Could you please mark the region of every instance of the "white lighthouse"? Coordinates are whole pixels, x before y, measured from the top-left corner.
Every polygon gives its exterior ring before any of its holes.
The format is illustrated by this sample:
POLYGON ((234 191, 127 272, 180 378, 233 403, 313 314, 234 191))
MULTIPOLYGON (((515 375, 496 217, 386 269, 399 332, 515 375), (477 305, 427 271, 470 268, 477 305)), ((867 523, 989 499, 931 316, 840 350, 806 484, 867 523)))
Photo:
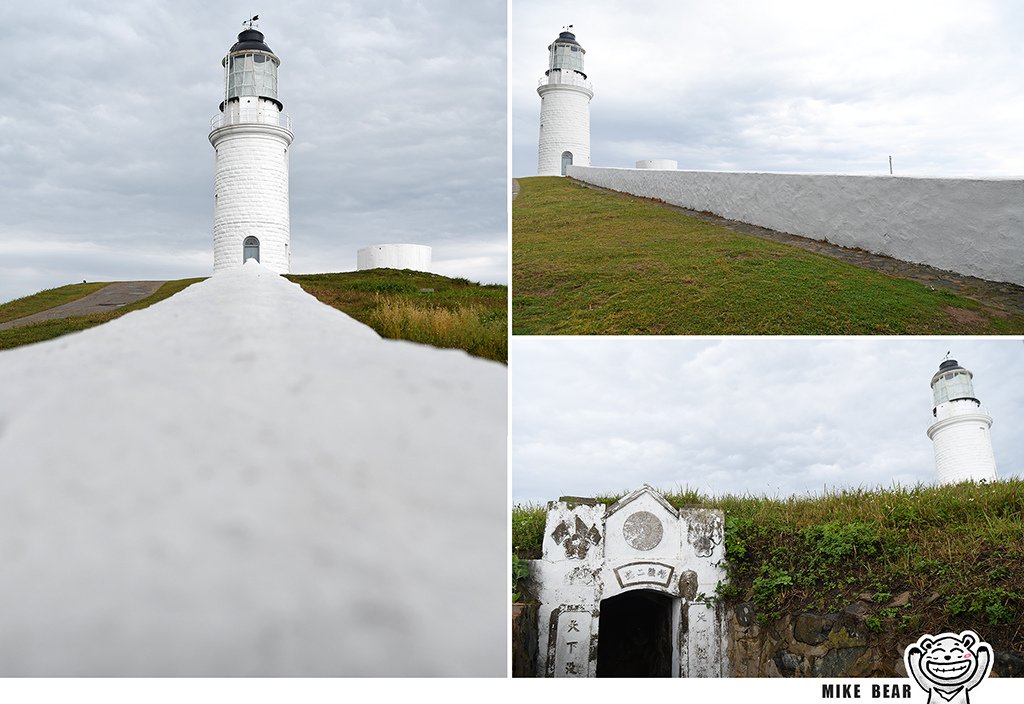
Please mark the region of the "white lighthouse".
POLYGON ((943 361, 931 381, 934 423, 927 429, 928 436, 933 442, 939 484, 948 484, 966 481, 992 481, 997 479, 996 466, 991 442, 990 429, 993 420, 981 407, 980 401, 975 397, 972 381, 972 373, 958 364, 956 360, 948 359, 943 361))
POLYGON ((592 86, 584 72, 584 50, 570 31, 570 24, 549 47, 549 66, 537 89, 541 102, 538 165, 538 175, 565 175, 568 166, 572 164, 590 166, 590 124, 589 105, 593 95, 592 86))
POLYGON ((283 106, 278 97, 278 68, 281 62, 264 41, 264 34, 255 28, 253 17, 223 59, 225 95, 219 113, 212 118, 209 139, 216 153, 214 229, 214 271, 241 266, 246 259, 253 258, 277 273, 288 273, 290 265, 288 150, 293 139, 290 118, 282 113, 283 106))

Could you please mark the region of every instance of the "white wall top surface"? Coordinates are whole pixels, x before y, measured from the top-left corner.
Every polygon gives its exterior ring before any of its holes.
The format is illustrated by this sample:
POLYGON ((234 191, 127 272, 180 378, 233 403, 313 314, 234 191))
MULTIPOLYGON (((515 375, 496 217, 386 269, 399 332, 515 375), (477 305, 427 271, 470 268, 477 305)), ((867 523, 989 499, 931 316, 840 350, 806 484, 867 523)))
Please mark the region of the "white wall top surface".
POLYGON ((373 331, 306 294, 297 286, 252 262, 184 290, 169 300, 82 333, 0 354, 0 604, 0 675, 171 676, 505 675, 506 667, 506 367, 453 351, 379 339, 373 331))

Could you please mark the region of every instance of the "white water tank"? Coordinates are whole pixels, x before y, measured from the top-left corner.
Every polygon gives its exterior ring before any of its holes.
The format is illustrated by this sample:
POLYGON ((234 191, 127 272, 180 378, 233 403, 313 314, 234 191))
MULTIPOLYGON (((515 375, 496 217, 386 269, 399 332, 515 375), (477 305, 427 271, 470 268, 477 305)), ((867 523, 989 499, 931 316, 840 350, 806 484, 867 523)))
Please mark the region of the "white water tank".
POLYGON ((406 269, 429 272, 431 267, 432 247, 414 244, 379 244, 365 247, 358 250, 357 255, 357 270, 364 270, 380 268, 406 269))
POLYGON ((635 163, 635 169, 650 169, 673 170, 678 170, 678 163, 676 160, 664 159, 649 159, 645 160, 640 160, 635 163))

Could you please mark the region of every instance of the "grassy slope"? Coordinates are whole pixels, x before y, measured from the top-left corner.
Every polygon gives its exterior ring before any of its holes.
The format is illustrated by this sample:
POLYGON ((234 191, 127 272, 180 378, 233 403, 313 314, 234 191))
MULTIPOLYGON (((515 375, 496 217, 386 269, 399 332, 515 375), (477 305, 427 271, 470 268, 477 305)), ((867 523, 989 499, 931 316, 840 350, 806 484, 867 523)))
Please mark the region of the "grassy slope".
POLYGON ((1024 331, 1024 316, 1008 316, 965 298, 834 260, 803 250, 738 233, 629 196, 597 192, 562 177, 521 178, 521 192, 513 203, 513 333, 524 334, 1006 334, 1024 331), (956 309, 972 311, 965 315, 950 315, 956 309))
POLYGON ((74 284, 42 291, 38 293, 11 301, 0 305, 0 323, 6 322, 24 317, 75 301, 108 286, 109 282, 95 282, 91 283, 74 284))
MULTIPOLYGON (((52 339, 70 333, 90 328, 112 320, 132 311, 142 309, 167 298, 202 279, 195 278, 166 282, 158 290, 148 297, 134 303, 107 312, 47 321, 0 331, 0 350, 52 339)), ((74 291, 79 295, 70 295, 64 300, 44 306, 44 304, 55 299, 47 291, 0 306, 0 315, 9 306, 19 304, 25 309, 36 308, 30 312, 36 312, 69 302, 101 288, 108 284, 104 283, 84 292, 74 291)), ((63 291, 93 284, 79 284, 50 291, 63 291)))
POLYGON ((385 338, 409 340, 446 348, 461 348, 474 355, 507 363, 507 287, 503 285, 484 285, 428 273, 408 270, 376 269, 366 271, 286 276, 321 301, 338 309, 373 328, 385 338))
MULTIPOLYGON (((674 506, 718 507, 726 513, 726 557, 731 583, 719 591, 727 603, 753 602, 761 620, 769 621, 784 613, 794 614, 809 610, 838 612, 866 593, 873 606, 867 622, 879 644, 898 654, 900 645, 925 632, 977 630, 999 650, 1024 651, 1024 480, 1009 480, 986 485, 968 484, 883 491, 850 491, 813 498, 770 499, 753 497, 705 497, 691 491, 666 495, 674 506), (889 606, 894 597, 906 591, 912 596, 908 606, 889 606)), ((521 559, 540 557, 544 525, 544 508, 518 505, 513 510, 513 550, 521 559)), ((600 501, 613 502, 617 497, 602 497, 600 501)))

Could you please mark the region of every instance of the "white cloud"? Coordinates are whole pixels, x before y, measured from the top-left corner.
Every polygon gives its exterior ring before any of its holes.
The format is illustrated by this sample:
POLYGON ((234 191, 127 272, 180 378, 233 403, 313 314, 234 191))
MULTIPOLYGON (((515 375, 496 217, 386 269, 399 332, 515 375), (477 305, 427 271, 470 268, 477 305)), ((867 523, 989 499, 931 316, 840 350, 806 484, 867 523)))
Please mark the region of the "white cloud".
POLYGON ((880 338, 848 339, 735 338, 714 340, 679 338, 515 338, 511 342, 511 467, 514 502, 547 501, 562 495, 591 495, 632 489, 645 482, 667 488, 688 486, 712 494, 792 494, 844 487, 872 487, 935 481, 932 447, 925 432, 931 421, 930 378, 947 350, 975 373, 976 392, 994 417, 993 442, 1001 476, 1022 475, 1018 459, 1024 449, 1024 435, 1016 431, 1024 420, 1024 400, 1013 383, 1024 370, 1024 345, 1018 340, 880 338))

